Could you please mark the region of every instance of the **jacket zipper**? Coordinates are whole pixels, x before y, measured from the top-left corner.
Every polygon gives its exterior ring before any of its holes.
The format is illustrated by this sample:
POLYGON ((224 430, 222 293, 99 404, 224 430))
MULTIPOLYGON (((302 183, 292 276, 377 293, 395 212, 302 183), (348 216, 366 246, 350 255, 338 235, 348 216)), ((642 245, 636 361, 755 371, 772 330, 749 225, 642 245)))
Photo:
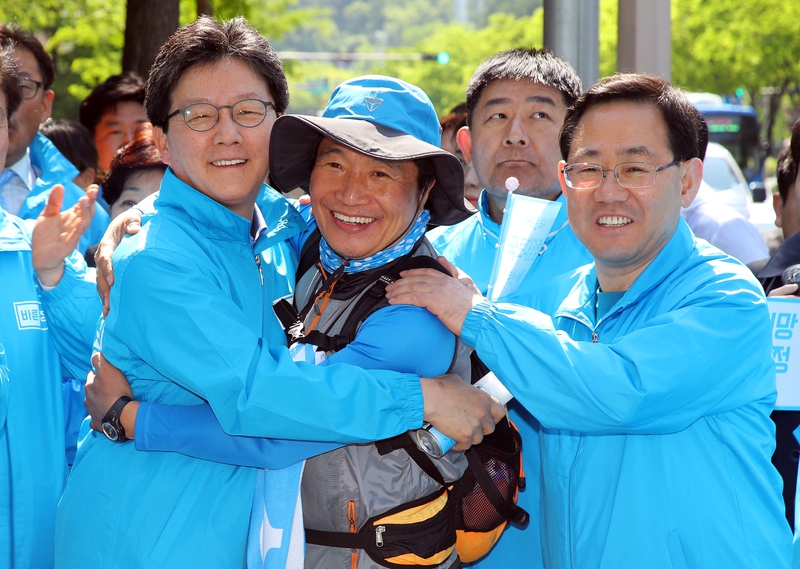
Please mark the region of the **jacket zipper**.
MULTIPOLYGON (((356 523, 356 505, 354 500, 349 500, 348 503, 347 511, 350 533, 357 533, 358 529, 356 523)), ((351 569, 357 569, 358 561, 358 554, 359 552, 356 548, 351 551, 351 569)))
POLYGON ((259 272, 261 285, 263 286, 264 284, 264 280, 261 263, 261 259, 259 254, 255 254, 255 262, 257 266, 259 272))

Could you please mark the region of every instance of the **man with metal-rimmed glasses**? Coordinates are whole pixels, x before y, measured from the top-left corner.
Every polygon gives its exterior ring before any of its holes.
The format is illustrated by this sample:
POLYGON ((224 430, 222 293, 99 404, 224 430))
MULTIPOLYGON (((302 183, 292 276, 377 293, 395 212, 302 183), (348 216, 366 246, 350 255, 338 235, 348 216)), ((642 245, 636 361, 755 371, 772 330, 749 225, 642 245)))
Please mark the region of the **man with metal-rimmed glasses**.
POLYGON ((549 291, 538 295, 518 294, 506 303, 487 302, 468 281, 421 271, 387 287, 392 303, 404 302, 428 308, 469 344, 516 398, 541 422, 542 547, 546 567, 587 569, 705 567, 789 568, 791 557, 791 533, 783 515, 780 477, 769 460, 774 448, 774 426, 768 417, 776 398, 769 312, 758 284, 747 267, 693 235, 679 211, 694 199, 702 178, 700 115, 681 92, 661 79, 644 75, 619 75, 599 81, 569 108, 559 139, 562 158, 559 175, 573 231, 593 256, 594 262, 549 283, 549 291))
POLYGON ((602 184, 608 173, 613 172, 614 177, 621 186, 632 189, 645 188, 652 186, 656 181, 658 173, 665 169, 679 164, 680 160, 675 160, 659 168, 649 162, 627 162, 618 164, 612 169, 604 169, 600 164, 584 163, 567 164, 562 170, 567 185, 574 189, 593 189, 598 187, 602 184))
MULTIPOLYGON (((65 188, 62 209, 69 209, 86 193, 72 181, 81 173, 56 148, 47 138, 37 133, 39 125, 49 119, 55 95, 51 88, 55 73, 53 62, 39 41, 29 32, 0 24, 0 46, 12 48, 12 55, 16 60, 20 75, 20 86, 23 97, 22 104, 9 120, 9 146, 4 169, 0 176, 0 207, 24 219, 35 219, 43 210, 53 184, 62 184, 65 188)), ((81 252, 99 241, 109 221, 109 215, 101 208, 96 208, 92 225, 86 232, 77 247, 81 252)))

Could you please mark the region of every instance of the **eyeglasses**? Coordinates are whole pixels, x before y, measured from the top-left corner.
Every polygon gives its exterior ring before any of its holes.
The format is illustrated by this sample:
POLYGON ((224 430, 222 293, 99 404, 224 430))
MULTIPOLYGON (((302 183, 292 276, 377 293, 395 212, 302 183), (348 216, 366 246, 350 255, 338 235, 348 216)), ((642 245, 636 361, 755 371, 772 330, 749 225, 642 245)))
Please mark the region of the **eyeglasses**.
POLYGON ((604 169, 600 164, 582 163, 567 164, 562 170, 567 185, 574 189, 594 189, 601 185, 606 176, 607 172, 613 172, 618 183, 624 187, 634 189, 646 188, 655 184, 658 172, 683 162, 679 159, 658 168, 653 163, 641 162, 629 162, 618 164, 612 169, 604 169))
POLYGON ((179 109, 168 115, 167 121, 181 113, 188 127, 198 132, 208 131, 216 125, 219 119, 219 110, 224 109, 231 109, 231 114, 234 121, 241 126, 248 128, 256 127, 264 121, 269 106, 275 109, 274 103, 255 99, 246 99, 229 106, 215 106, 209 103, 200 103, 191 105, 183 109, 179 109))
POLYGON ((19 81, 19 85, 21 89, 23 98, 26 99, 32 99, 36 97, 40 89, 44 89, 45 85, 42 83, 28 78, 24 78, 19 81))

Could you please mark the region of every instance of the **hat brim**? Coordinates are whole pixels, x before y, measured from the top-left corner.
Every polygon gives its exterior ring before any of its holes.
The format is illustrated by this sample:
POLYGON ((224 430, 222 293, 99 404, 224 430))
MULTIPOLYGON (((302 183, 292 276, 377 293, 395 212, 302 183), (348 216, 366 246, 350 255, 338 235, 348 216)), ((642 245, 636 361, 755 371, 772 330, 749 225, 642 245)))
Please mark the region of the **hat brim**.
POLYGON ((431 223, 435 225, 451 225, 464 220, 476 212, 463 196, 464 174, 462 165, 453 154, 402 132, 361 119, 331 118, 296 115, 285 115, 278 118, 273 127, 270 140, 270 179, 273 186, 284 193, 308 185, 315 160, 315 150, 321 138, 326 137, 355 151, 378 159, 394 161, 431 158, 435 166, 436 180, 425 206, 431 213, 431 223))

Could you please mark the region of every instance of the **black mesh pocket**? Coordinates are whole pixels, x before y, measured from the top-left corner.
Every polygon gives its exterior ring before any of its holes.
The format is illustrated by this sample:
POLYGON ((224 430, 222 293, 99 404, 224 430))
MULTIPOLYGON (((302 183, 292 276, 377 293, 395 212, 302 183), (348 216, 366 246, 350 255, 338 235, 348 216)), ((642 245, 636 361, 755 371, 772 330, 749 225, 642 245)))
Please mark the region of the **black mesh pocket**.
POLYGON ((470 466, 459 481, 455 483, 450 493, 451 502, 457 506, 456 517, 456 528, 468 531, 481 532, 492 530, 510 519, 515 521, 509 512, 514 510, 518 487, 524 487, 524 480, 520 477, 521 445, 521 438, 517 430, 505 419, 498 423, 493 433, 484 437, 483 442, 467 451, 467 456, 470 466), (497 492, 491 492, 490 484, 497 492))

